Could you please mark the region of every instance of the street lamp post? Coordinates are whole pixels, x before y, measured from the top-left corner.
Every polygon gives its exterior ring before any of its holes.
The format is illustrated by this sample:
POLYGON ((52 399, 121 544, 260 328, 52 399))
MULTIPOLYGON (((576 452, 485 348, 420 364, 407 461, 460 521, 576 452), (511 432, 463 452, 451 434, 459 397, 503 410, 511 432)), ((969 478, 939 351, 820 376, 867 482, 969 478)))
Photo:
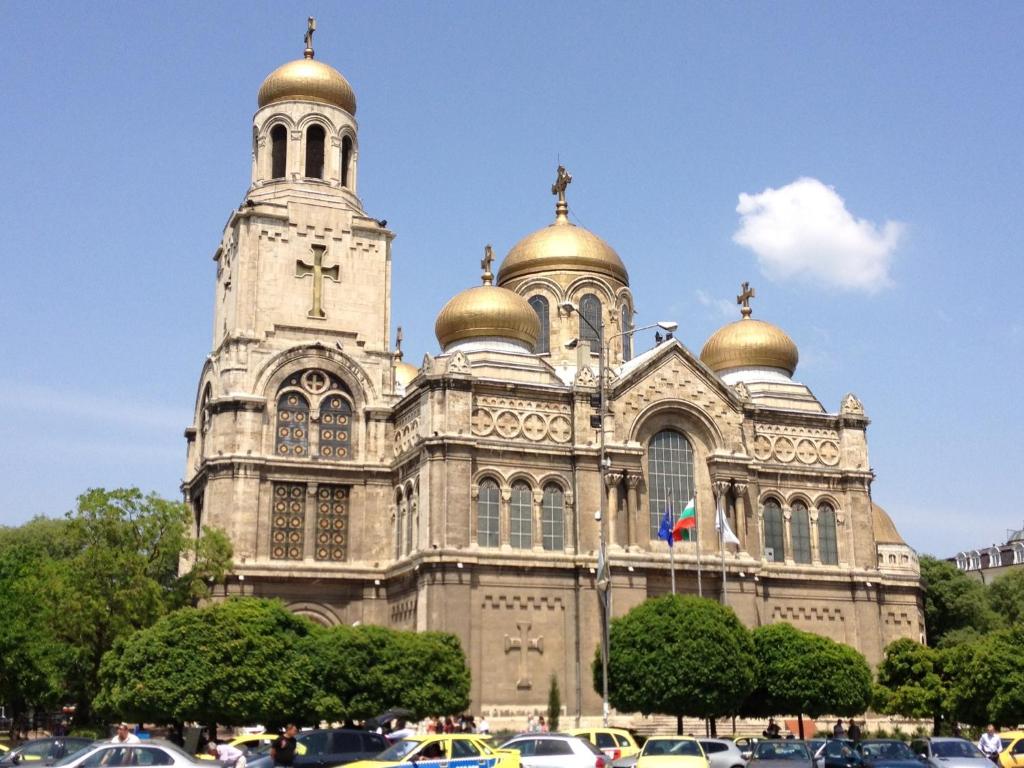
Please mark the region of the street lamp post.
MULTIPOLYGON (((609 642, 611 597, 611 581, 606 549, 607 501, 606 475, 608 468, 605 433, 607 383, 605 374, 607 350, 611 340, 642 330, 657 327, 673 333, 679 325, 674 322, 662 321, 637 328, 629 329, 605 338, 603 313, 599 316, 596 328, 574 303, 566 301, 560 306, 567 314, 576 313, 585 324, 598 336, 598 371, 599 405, 598 409, 599 445, 599 510, 597 514, 599 538, 599 548, 597 582, 598 596, 601 613, 602 707, 602 724, 607 728, 609 713, 608 678, 609 642)), ((580 340, 574 339, 565 346, 574 348, 580 340)))

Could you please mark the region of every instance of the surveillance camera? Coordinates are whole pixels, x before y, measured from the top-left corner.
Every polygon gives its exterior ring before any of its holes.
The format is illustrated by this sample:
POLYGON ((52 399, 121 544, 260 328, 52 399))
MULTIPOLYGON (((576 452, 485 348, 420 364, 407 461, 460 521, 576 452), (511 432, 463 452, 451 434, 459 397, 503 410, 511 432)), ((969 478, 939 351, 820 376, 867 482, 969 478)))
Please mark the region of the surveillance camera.
POLYGON ((602 514, 600 510, 599 510, 594 513, 594 520, 600 522, 602 518, 602 514))

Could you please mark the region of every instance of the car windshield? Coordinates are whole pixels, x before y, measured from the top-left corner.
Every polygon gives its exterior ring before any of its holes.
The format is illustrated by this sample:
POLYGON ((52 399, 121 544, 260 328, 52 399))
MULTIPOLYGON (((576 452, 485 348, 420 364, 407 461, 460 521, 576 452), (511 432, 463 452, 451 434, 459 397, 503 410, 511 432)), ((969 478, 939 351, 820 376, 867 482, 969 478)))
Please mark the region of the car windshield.
POLYGON ((393 744, 393 745, 378 755, 373 759, 381 761, 398 762, 402 761, 422 743, 418 740, 404 739, 393 744))
POLYGON ((660 738, 647 740, 643 750, 643 756, 671 755, 676 756, 689 756, 702 757, 700 746, 694 739, 669 739, 660 738))
POLYGON ((862 754, 865 758, 872 759, 901 760, 911 760, 915 758, 914 754, 907 745, 902 742, 896 741, 881 741, 879 742, 862 742, 860 748, 862 754))
POLYGON ((764 741, 758 743, 752 757, 757 760, 785 760, 809 762, 811 758, 807 748, 803 743, 790 741, 764 741))
POLYGON ((949 741, 937 741, 932 743, 932 751, 935 756, 943 758, 979 758, 984 759, 984 755, 978 749, 974 744, 964 740, 953 740, 949 741))
POLYGON ((93 749, 95 745, 91 744, 78 749, 78 750, 67 755, 55 763, 54 766, 62 766, 68 764, 77 760, 93 749))

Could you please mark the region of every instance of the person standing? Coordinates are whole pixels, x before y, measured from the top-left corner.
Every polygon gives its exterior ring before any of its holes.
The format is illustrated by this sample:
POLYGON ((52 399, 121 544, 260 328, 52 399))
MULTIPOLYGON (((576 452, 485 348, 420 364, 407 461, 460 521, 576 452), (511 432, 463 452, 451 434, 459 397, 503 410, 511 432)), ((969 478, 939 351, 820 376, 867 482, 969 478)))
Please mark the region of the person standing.
POLYGON ((289 768, 293 766, 296 749, 296 735, 298 731, 297 726, 293 724, 288 724, 283 734, 272 743, 270 752, 274 767, 289 768))
POLYGON ((861 729, 855 720, 851 719, 849 725, 847 732, 848 738, 855 742, 859 742, 862 736, 861 729))
POLYGON ((112 743, 123 744, 136 744, 140 742, 138 736, 131 732, 130 727, 127 723, 123 722, 118 725, 116 734, 111 740, 112 743))
POLYGON ((238 748, 228 744, 219 744, 214 741, 209 741, 207 748, 208 752, 214 759, 219 761, 226 768, 245 768, 246 764, 244 753, 238 748))
POLYGON ((990 723, 987 727, 986 731, 979 740, 978 747, 989 759, 998 764, 998 755, 1002 748, 1002 742, 996 730, 994 724, 990 723))
POLYGON ((490 726, 486 716, 482 714, 480 720, 477 725, 477 732, 480 734, 490 734, 490 726))
POLYGON ((763 736, 768 739, 778 739, 781 733, 780 728, 773 718, 769 718, 768 724, 763 732, 763 736))
POLYGON ((833 728, 833 737, 839 739, 844 738, 846 734, 845 729, 843 725, 843 721, 838 718, 837 722, 833 728))

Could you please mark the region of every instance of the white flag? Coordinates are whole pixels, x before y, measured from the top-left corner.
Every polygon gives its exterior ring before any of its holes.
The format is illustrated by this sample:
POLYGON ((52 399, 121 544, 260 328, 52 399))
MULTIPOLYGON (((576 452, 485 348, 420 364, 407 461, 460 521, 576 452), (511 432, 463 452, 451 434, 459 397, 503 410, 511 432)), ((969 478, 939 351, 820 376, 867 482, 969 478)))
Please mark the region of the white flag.
POLYGON ((719 500, 716 518, 715 528, 721 537, 723 542, 727 544, 733 544, 739 546, 740 542, 730 527, 727 520, 722 507, 721 500, 719 500))

